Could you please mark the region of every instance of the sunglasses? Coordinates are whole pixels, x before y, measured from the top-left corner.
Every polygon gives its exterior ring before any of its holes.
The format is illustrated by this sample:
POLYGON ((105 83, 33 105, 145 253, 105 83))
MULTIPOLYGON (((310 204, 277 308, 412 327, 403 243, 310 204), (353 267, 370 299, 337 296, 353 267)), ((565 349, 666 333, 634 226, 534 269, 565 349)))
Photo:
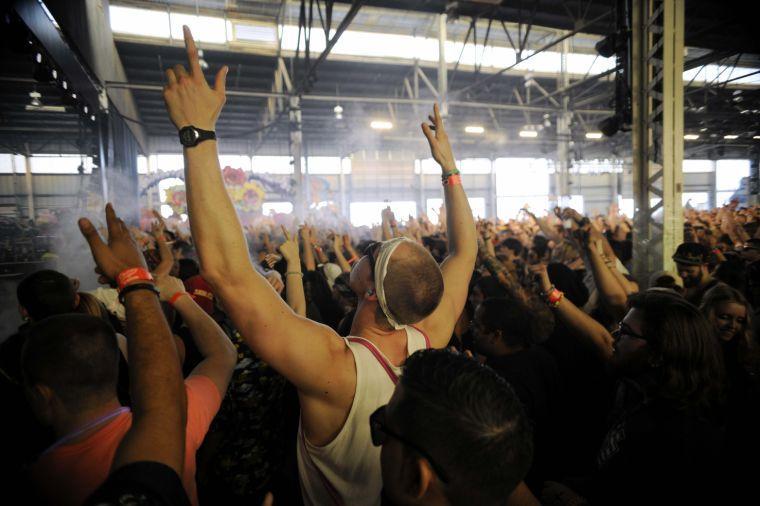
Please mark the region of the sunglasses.
POLYGON ((375 272, 376 256, 383 242, 375 241, 371 241, 365 248, 363 254, 369 258, 370 262, 370 266, 372 275, 372 279, 374 279, 375 272))
POLYGON ((631 327, 623 322, 620 322, 617 329, 611 333, 611 334, 616 341, 623 335, 627 336, 631 338, 635 338, 647 341, 646 337, 644 335, 637 333, 631 329, 631 327))
POLYGON ((440 479, 445 483, 449 482, 447 475, 440 466, 437 465, 428 452, 404 437, 388 428, 386 421, 386 404, 377 409, 370 417, 370 426, 372 442, 374 446, 381 446, 385 444, 389 436, 394 438, 414 450, 427 460, 440 479))

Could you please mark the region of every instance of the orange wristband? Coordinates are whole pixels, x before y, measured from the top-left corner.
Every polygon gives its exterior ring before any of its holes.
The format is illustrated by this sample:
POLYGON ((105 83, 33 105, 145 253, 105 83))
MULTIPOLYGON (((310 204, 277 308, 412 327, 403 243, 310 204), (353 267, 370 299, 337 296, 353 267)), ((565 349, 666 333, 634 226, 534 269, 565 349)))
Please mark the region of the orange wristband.
POLYGON ((169 300, 169 304, 173 307, 178 299, 182 297, 184 295, 189 295, 187 292, 181 291, 180 292, 176 292, 169 300))
POLYGON ((153 282, 154 280, 150 272, 142 268, 136 267, 123 270, 117 275, 116 280, 120 291, 124 289, 129 284, 136 281, 146 281, 153 282))
POLYGON ((453 174, 447 178, 445 182, 445 186, 449 186, 460 185, 462 184, 461 176, 458 174, 453 174))

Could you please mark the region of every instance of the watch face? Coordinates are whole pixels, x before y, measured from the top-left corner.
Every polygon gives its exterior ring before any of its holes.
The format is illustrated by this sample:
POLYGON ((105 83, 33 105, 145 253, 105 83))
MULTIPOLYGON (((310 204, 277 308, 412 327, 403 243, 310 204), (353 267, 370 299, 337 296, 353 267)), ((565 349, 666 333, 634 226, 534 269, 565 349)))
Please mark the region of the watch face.
POLYGON ((191 127, 186 127, 180 130, 180 140, 183 145, 194 145, 197 141, 199 137, 199 134, 197 130, 191 127))

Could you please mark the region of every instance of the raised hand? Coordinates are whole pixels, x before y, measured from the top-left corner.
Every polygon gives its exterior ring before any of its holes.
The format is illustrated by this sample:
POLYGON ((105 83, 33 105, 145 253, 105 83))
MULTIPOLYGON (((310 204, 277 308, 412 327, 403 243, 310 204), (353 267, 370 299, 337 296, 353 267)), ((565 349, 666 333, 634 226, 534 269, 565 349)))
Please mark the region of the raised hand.
POLYGON ((81 218, 78 223, 81 231, 88 243, 97 266, 97 272, 107 279, 114 280, 122 270, 135 267, 146 268, 145 260, 135 241, 124 222, 116 214, 110 202, 105 209, 108 234, 108 243, 103 242, 102 238, 88 218, 81 218))
POLYGON ((285 239, 285 240, 279 247, 280 252, 288 264, 300 263, 299 248, 297 237, 291 237, 287 229, 282 225, 282 229, 285 239))
POLYGON ((175 277, 167 275, 156 277, 156 287, 159 291, 160 296, 160 300, 165 302, 170 300, 175 294, 186 291, 183 282, 179 279, 175 277))
POLYGON ((529 265, 528 268, 531 273, 538 279, 539 285, 544 293, 547 293, 551 290, 552 284, 547 271, 547 265, 543 263, 536 263, 538 264, 529 265))
POLYGON ((451 147, 440 113, 438 105, 434 104, 433 115, 428 117, 432 125, 422 123, 421 127, 429 143, 432 155, 435 160, 442 168, 445 173, 451 172, 456 169, 454 156, 451 147))
POLYGON ((209 87, 199 63, 198 52, 190 30, 187 26, 183 26, 183 30, 189 65, 189 73, 182 65, 178 64, 171 69, 166 70, 167 83, 164 89, 164 97, 168 112, 171 120, 178 129, 191 125, 204 130, 214 130, 217 118, 226 100, 225 93, 225 83, 228 67, 224 66, 216 74, 214 88, 209 87))

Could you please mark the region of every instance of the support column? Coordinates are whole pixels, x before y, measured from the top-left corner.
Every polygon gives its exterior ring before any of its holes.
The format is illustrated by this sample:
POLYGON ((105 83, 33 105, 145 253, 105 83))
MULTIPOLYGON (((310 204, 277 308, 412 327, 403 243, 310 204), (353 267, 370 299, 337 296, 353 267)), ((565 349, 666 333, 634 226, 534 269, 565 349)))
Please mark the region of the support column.
POLYGON ((709 174, 709 185, 710 187, 708 204, 711 209, 717 208, 717 160, 710 160, 711 166, 711 171, 709 174))
POLYGON ((299 220, 303 220, 305 213, 305 201, 304 174, 302 164, 302 158, 303 154, 302 143, 301 113, 300 106, 300 97, 295 96, 290 98, 289 126, 290 128, 290 154, 293 159, 294 169, 294 177, 296 185, 296 193, 294 205, 294 213, 299 220))
POLYGON ((424 177, 421 160, 420 161, 419 165, 418 184, 419 189, 418 194, 418 217, 426 213, 425 184, 424 177))
POLYGON ((339 209, 342 216, 347 216, 346 202, 345 181, 345 166, 344 168, 346 158, 341 157, 340 162, 340 171, 338 179, 339 195, 339 209))
POLYGON ((443 13, 439 15, 439 50, 438 73, 438 90, 441 114, 444 117, 448 115, 448 89, 447 66, 445 51, 445 45, 447 37, 447 29, 446 25, 447 19, 447 15, 443 13))
POLYGON ((750 170, 747 188, 748 194, 748 205, 756 205, 760 204, 760 152, 753 150, 750 154, 750 170))
MULTIPOLYGON (((558 141, 557 150, 557 156, 558 162, 555 173, 555 187, 557 199, 557 205, 562 205, 564 198, 569 196, 569 165, 570 151, 569 146, 571 138, 571 132, 570 127, 572 118, 572 114, 569 110, 569 97, 565 92, 561 99, 561 111, 558 115, 556 124, 558 141)), ((567 60, 570 49, 570 38, 563 40, 562 45, 560 73, 558 80, 558 86, 563 89, 568 87, 570 83, 570 78, 567 67, 567 60)))
POLYGON ((33 180, 31 169, 31 155, 28 151, 28 144, 27 147, 27 152, 25 155, 25 187, 27 198, 27 218, 31 220, 35 219, 34 193, 33 180))
POLYGON ((635 208, 634 243, 634 274, 640 283, 645 282, 649 273, 660 269, 673 270, 671 256, 683 238, 682 182, 683 144, 683 68, 684 0, 633 0, 632 18, 633 170, 635 208))
POLYGON ((489 206, 489 218, 495 219, 498 217, 497 212, 496 182, 495 163, 493 158, 490 159, 491 164, 490 179, 489 206))

